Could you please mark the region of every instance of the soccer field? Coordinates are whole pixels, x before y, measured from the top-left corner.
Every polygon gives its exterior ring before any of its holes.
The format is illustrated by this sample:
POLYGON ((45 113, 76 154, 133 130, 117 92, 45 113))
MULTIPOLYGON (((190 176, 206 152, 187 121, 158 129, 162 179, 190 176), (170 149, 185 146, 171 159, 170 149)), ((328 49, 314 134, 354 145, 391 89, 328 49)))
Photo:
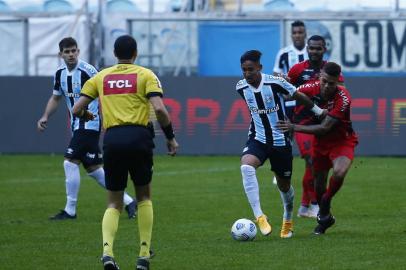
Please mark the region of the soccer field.
MULTIPOLYGON (((169 270, 182 269, 239 269, 267 270, 272 269, 406 269, 406 158, 356 158, 344 185, 333 201, 333 211, 338 221, 323 237, 310 234, 317 223, 312 219, 295 218, 294 235, 292 239, 280 239, 279 234, 282 218, 282 207, 279 193, 272 183, 272 175, 267 164, 258 171, 261 193, 262 208, 269 217, 274 231, 268 238, 258 234, 254 242, 235 242, 230 235, 231 224, 238 218, 253 218, 251 211, 243 190, 239 167, 239 156, 217 157, 171 157, 159 156, 155 159, 153 187, 154 220, 153 245, 156 256, 151 262, 151 269, 169 270)), ((82 171, 82 179, 78 207, 78 219, 73 221, 51 222, 48 217, 64 207, 65 201, 64 175, 62 166, 63 156, 35 155, 0 155, 0 189, 1 193, 0 236, 1 269, 103 269, 99 259, 102 251, 101 238, 101 220, 106 206, 106 192, 82 171)), ((115 256, 122 270, 133 269, 138 251, 138 233, 135 219, 130 221, 123 212, 115 246, 115 256)), ((301 188, 300 180, 303 170, 303 161, 297 158, 294 162, 293 184, 296 192, 295 214, 300 202, 301 188)))

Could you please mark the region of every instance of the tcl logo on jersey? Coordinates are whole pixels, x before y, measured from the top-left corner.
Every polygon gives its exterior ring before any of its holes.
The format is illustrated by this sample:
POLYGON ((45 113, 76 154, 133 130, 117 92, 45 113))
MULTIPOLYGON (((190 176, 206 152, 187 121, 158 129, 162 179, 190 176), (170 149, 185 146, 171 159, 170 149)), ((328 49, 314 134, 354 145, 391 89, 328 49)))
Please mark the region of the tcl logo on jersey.
POLYGON ((137 74, 112 74, 105 76, 103 82, 103 92, 105 96, 108 95, 123 94, 136 93, 137 91, 137 74))

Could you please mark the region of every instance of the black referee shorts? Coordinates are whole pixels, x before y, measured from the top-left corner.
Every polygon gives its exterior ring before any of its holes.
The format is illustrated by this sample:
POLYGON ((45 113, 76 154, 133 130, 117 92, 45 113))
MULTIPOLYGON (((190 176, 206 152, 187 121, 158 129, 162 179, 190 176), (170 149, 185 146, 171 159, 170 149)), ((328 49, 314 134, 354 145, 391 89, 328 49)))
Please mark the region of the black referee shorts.
POLYGON ((152 178, 153 158, 153 151, 154 145, 151 131, 144 126, 130 125, 125 126, 118 126, 107 129, 104 138, 103 146, 104 156, 104 167, 106 178, 106 189, 113 191, 121 191, 125 189, 127 185, 128 173, 135 185, 142 186, 150 183, 152 178))
POLYGON ((292 170, 292 161, 293 163, 292 149, 290 145, 286 146, 274 146, 269 144, 265 144, 258 141, 252 138, 250 138, 247 142, 242 154, 242 156, 246 154, 250 154, 256 156, 260 161, 262 165, 268 158, 271 165, 271 170, 275 172, 276 175, 283 178, 291 178, 292 170))

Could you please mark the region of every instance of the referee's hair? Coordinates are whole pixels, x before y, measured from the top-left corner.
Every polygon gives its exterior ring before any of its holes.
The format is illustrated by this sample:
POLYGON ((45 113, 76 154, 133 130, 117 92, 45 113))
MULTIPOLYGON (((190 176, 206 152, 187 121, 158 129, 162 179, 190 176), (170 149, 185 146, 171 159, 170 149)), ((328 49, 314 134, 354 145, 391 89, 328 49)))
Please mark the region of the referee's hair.
POLYGON ((130 59, 135 55, 133 54, 137 54, 137 43, 135 39, 132 36, 128 35, 124 35, 117 38, 114 44, 114 50, 115 54, 118 59, 130 59))
POLYGON ((291 23, 291 28, 296 27, 305 27, 305 26, 304 22, 300 20, 297 20, 291 23))
POLYGON ((240 63, 242 64, 246 61, 248 60, 256 63, 260 63, 260 59, 262 54, 260 51, 256 50, 251 50, 247 51, 242 55, 240 59, 240 63))
POLYGON ((314 35, 310 37, 307 42, 309 45, 309 43, 311 40, 316 41, 322 41, 324 47, 325 45, 326 47, 326 42, 324 38, 325 37, 323 37, 319 35, 314 35))
POLYGON ((67 38, 63 38, 59 43, 59 48, 60 52, 62 52, 64 48, 77 47, 78 47, 77 43, 75 39, 71 37, 65 37, 67 38))
POLYGON ((334 62, 328 62, 324 65, 323 70, 327 75, 335 77, 339 77, 339 76, 341 73, 341 66, 334 62))

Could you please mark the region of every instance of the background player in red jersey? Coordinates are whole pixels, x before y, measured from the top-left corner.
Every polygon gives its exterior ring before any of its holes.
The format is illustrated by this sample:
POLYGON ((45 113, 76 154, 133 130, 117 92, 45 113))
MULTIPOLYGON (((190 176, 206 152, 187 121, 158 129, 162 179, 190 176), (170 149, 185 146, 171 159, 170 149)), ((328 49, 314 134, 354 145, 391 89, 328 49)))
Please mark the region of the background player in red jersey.
MULTIPOLYGON (((312 160, 311 156, 313 143, 313 135, 297 132, 295 134, 295 139, 301 156, 305 161, 305 171, 302 180, 302 190, 303 188, 301 203, 298 212, 298 217, 312 217, 316 218, 319 210, 314 189, 314 180, 312 168, 312 160)), ((288 77, 291 83, 297 87, 301 86, 301 85, 319 80, 320 71, 327 62, 323 60, 324 53, 326 52, 326 43, 323 37, 316 35, 312 35, 307 42, 307 50, 309 59, 296 64, 289 70, 288 77)), ((308 110, 303 106, 298 103, 291 118, 293 123, 306 125, 313 124, 313 113, 308 110)), ((343 83, 343 78, 340 74, 339 82, 343 83)), ((317 97, 313 97, 313 101, 317 101, 317 97)))
POLYGON ((303 85, 297 90, 311 97, 319 97, 318 105, 322 108, 327 110, 327 114, 320 124, 310 125, 306 125, 294 124, 287 121, 280 121, 278 127, 284 132, 301 132, 315 135, 314 140, 313 155, 313 165, 315 176, 315 183, 317 199, 320 209, 317 219, 318 225, 314 230, 314 234, 324 234, 326 230, 335 223, 335 219, 330 210, 331 200, 341 187, 352 162, 354 154, 354 149, 358 142, 357 136, 353 130, 350 118, 351 97, 347 89, 342 86, 338 85, 339 79, 341 72, 341 68, 337 63, 330 62, 325 64, 320 75, 320 80, 316 82, 303 85), (333 169, 328 188, 326 188, 328 174, 331 167, 333 169))

